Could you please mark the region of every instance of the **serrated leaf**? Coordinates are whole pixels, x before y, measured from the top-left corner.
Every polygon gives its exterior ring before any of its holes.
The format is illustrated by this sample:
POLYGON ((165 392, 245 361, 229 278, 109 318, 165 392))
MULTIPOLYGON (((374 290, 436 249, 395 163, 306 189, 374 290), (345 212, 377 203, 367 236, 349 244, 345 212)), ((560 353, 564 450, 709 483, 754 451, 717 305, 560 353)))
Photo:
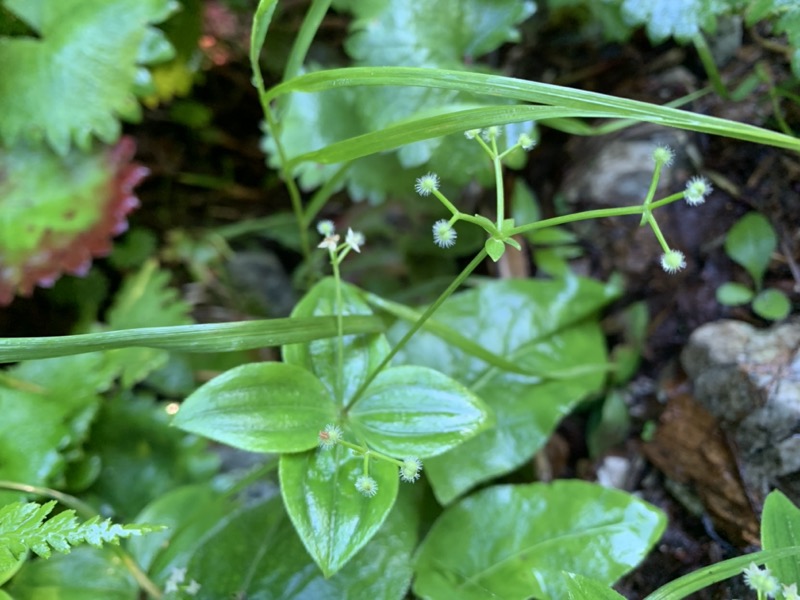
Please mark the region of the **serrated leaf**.
POLYGON ((377 483, 377 494, 373 497, 364 497, 355 487, 356 478, 363 474, 363 459, 338 445, 328 451, 317 450, 296 454, 282 454, 280 461, 280 473, 281 491, 288 514, 305 547, 325 576, 329 577, 337 572, 362 548, 373 538, 387 517, 396 499, 399 479, 396 467, 384 461, 371 461, 369 474, 377 483))
POLYGON ((623 492, 576 480, 544 484, 495 486, 479 492, 448 508, 437 520, 422 544, 416 557, 414 592, 430 600, 457 598, 462 600, 483 599, 489 597, 567 599, 568 593, 560 572, 565 570, 583 575, 610 585, 641 561, 660 536, 666 526, 666 518, 660 510, 623 492))
POLYGON ((348 423, 370 447, 391 456, 424 458, 440 454, 457 446, 492 424, 491 413, 481 400, 458 382, 434 370, 416 366, 401 366, 382 371, 353 405, 348 413, 348 423))
POLYGON ((133 188, 148 172, 144 167, 130 162, 136 149, 131 139, 124 137, 116 147, 88 153, 72 152, 60 158, 46 147, 23 143, 0 149, 0 305, 10 303, 15 294, 29 296, 35 285, 50 286, 64 272, 83 276, 88 270, 94 257, 107 255, 111 248, 111 238, 127 228, 126 215, 139 204, 132 192, 133 188))
MULTIPOLYGON (((347 406, 368 375, 377 367, 388 354, 389 346, 383 333, 364 335, 345 335, 342 339, 343 358, 341 376, 339 369, 339 337, 315 340, 309 343, 285 345, 282 349, 284 361, 289 364, 301 366, 315 374, 324 384, 339 405, 347 406)), ((292 318, 335 316, 339 313, 334 278, 326 278, 315 285, 299 302, 291 314, 292 318)), ((358 289, 342 282, 342 315, 373 315, 372 310, 361 297, 358 289)))
POLYGON ((729 0, 651 0, 647 2, 636 0, 624 0, 622 4, 622 15, 628 24, 645 26, 651 42, 658 43, 671 36, 681 42, 686 42, 703 30, 714 31, 716 27, 716 18, 732 9, 729 0))
MULTIPOLYGON (((354 13, 353 31, 344 45, 357 66, 404 65, 464 69, 472 58, 491 52, 504 42, 519 39, 515 25, 531 15, 535 8, 533 2, 470 0, 433 0, 423 3, 409 3, 398 0, 382 0, 378 2, 348 2, 336 2, 337 9, 354 13), (448 15, 447 19, 431 18, 437 15, 448 15)), ((471 96, 448 90, 406 87, 398 88, 340 90, 318 97, 295 93, 288 101, 281 116, 281 139, 289 157, 298 156, 340 140, 379 129, 411 118, 452 112, 460 108, 482 106, 471 96)), ((427 140, 404 146, 396 153, 359 160, 350 167, 346 176, 348 191, 357 200, 381 201, 387 194, 408 194, 418 173, 413 169, 426 164, 451 184, 462 184, 472 179, 490 180, 484 154, 478 145, 460 136, 450 138, 427 140)), ((317 186, 331 177, 337 168, 302 163, 295 172, 305 188, 317 186)), ((266 147, 276 164, 274 141, 267 140, 266 147)), ((509 132, 511 143, 515 143, 517 134, 509 132)), ((533 131, 529 123, 525 132, 533 131)))
POLYGON ((312 373, 298 366, 275 362, 245 364, 230 370, 202 386, 184 401, 173 422, 176 427, 240 449, 255 452, 296 452, 314 448, 318 443, 319 431, 337 419, 337 412, 329 391, 312 373))
POLYGON ((132 91, 136 79, 141 47, 150 25, 166 18, 175 5, 171 0, 46 0, 32 5, 26 0, 5 0, 6 7, 20 16, 39 34, 39 38, 0 38, 0 112, 5 116, 0 122, 0 138, 7 145, 14 145, 19 138, 38 141, 46 140, 56 152, 65 156, 73 142, 85 151, 89 148, 93 134, 108 144, 116 141, 120 132, 119 117, 137 117, 140 109, 132 91))
MULTIPOLYGON (((510 471, 524 463, 542 446, 561 419, 586 395, 599 389, 605 378, 607 360, 603 335, 595 321, 582 322, 615 296, 616 290, 589 280, 570 277, 559 281, 508 281, 491 283, 448 299, 436 315, 436 319, 492 352, 520 365, 524 372, 511 372, 495 367, 426 331, 418 332, 399 355, 401 361, 433 368, 468 386, 494 413, 497 424, 452 450, 425 461, 426 472, 439 502, 448 503, 475 485, 510 471)), ((391 337, 396 340, 406 327, 398 325, 391 330, 391 337)))
MULTIPOLYGON (((66 456, 82 442, 88 434, 89 428, 101 400, 99 392, 106 390, 116 376, 117 371, 102 354, 95 353, 65 358, 29 361, 5 371, 0 382, 0 439, 0 479, 24 482, 33 485, 47 485, 56 487, 65 475, 66 456)), ((17 494, 10 492, 0 492, 0 502, 17 499, 17 494)))
POLYGON ((725 239, 725 250, 729 257, 748 271, 758 289, 760 289, 764 274, 771 259, 771 255, 777 246, 777 237, 772 226, 766 218, 759 213, 752 212, 745 215, 732 226, 725 239))
POLYGON ((719 287, 716 291, 716 298, 719 303, 726 306, 737 306, 746 304, 752 300, 754 295, 752 290, 744 285, 733 282, 727 282, 719 287))
POLYGON ((754 312, 763 318, 770 320, 780 320, 786 318, 791 311, 791 304, 787 296, 782 292, 773 288, 769 288, 759 293, 755 298, 752 305, 754 312))
MULTIPOLYGON (((162 327, 187 325, 193 322, 189 315, 191 307, 179 297, 177 291, 169 286, 171 277, 168 271, 159 270, 156 260, 148 260, 138 272, 126 278, 105 317, 111 330, 130 329, 140 327, 162 327)), ((121 382, 123 387, 128 388, 142 380, 150 373, 166 364, 168 357, 167 351, 150 348, 128 348, 110 351, 109 356, 121 365, 121 382)))

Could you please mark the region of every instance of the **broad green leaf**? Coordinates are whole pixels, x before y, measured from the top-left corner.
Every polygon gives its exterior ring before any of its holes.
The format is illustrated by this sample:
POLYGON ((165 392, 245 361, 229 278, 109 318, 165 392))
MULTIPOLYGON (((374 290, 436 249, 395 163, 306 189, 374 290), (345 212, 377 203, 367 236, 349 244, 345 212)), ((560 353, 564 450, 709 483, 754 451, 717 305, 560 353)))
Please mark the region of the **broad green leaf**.
POLYGON ((370 447, 391 456, 425 458, 446 452, 492 424, 491 413, 481 400, 458 382, 434 370, 417 366, 401 366, 382 371, 369 386, 362 397, 355 402, 348 413, 348 423, 370 447))
MULTIPOLYGON (((522 372, 510 372, 491 365, 427 331, 418 332, 399 355, 401 362, 424 365, 442 372, 465 385, 485 402, 495 415, 496 424, 452 450, 425 461, 426 472, 439 502, 448 503, 477 484, 509 472, 523 464, 544 444, 561 419, 573 409, 579 401, 602 386, 607 368, 604 339, 597 322, 585 321, 616 295, 616 290, 593 281, 570 277, 553 281, 507 281, 491 283, 453 297, 442 306, 434 318, 491 351, 520 366, 522 372)), ((391 329, 391 338, 398 339, 406 328, 403 323, 391 329)))
POLYGON ((137 600, 139 593, 138 587, 125 565, 115 553, 107 549, 100 550, 93 548, 78 548, 68 555, 56 555, 47 560, 40 560, 27 562, 6 588, 15 600, 42 600, 51 598, 61 600, 87 600, 91 598, 107 600, 137 600))
MULTIPOLYGON (((243 322, 165 327, 151 327, 117 331, 54 337, 20 338, 0 338, 0 362, 6 362, 55 357, 131 346, 166 349, 193 353, 214 352, 228 352, 310 341, 337 335, 337 322, 333 317, 315 317, 311 318, 286 318, 243 322)), ((381 319, 373 316, 358 316, 343 318, 344 334, 376 334, 385 330, 381 319)))
MULTIPOLYGON (((800 511, 781 491, 773 490, 767 497, 764 504, 761 521, 761 537, 763 550, 769 550, 800 546, 800 511)), ((785 583, 800 582, 800 557, 796 557, 767 562, 769 567, 778 580, 785 583)))
POLYGON ((562 573, 565 580, 570 600, 624 600, 624 597, 597 580, 573 573, 562 573))
POLYGON ((780 320, 786 318, 789 314, 791 310, 791 304, 787 296, 782 292, 773 288, 769 288, 759 293, 755 298, 752 305, 754 312, 763 318, 771 320, 780 320))
POLYGON ((626 23, 646 26, 648 36, 653 43, 660 43, 670 36, 681 42, 686 42, 699 33, 701 29, 713 32, 716 28, 716 17, 732 9, 731 0, 651 0, 647 2, 636 0, 623 0, 622 5, 622 13, 626 23))
POLYGON ((205 539, 189 561, 186 580, 194 579, 202 585, 196 598, 212 600, 235 597, 278 598, 285 600, 310 600, 344 598, 355 600, 398 600, 404 596, 411 579, 411 554, 416 544, 418 516, 417 504, 406 494, 401 494, 393 510, 374 538, 343 568, 326 579, 309 556, 293 527, 278 497, 244 509, 205 539))
POLYGON ((127 521, 135 516, 148 503, 176 487, 197 481, 206 480, 216 472, 220 462, 217 454, 210 451, 205 440, 187 434, 169 426, 169 417, 163 403, 157 403, 150 398, 123 393, 115 396, 103 403, 96 417, 86 452, 100 463, 99 474, 87 493, 103 499, 104 506, 112 508, 116 518, 127 521))
MULTIPOLYGON (((105 317, 110 329, 128 329, 147 326, 165 327, 187 325, 193 322, 189 315, 191 307, 181 299, 174 288, 169 287, 170 275, 167 271, 160 270, 155 260, 150 260, 136 273, 127 277, 105 317)), ((110 360, 116 360, 121 366, 121 385, 126 389, 142 380, 150 373, 166 364, 168 357, 167 351, 151 348, 131 348, 110 351, 110 360)))
POLYGON ((725 250, 729 257, 748 271, 758 289, 760 289, 765 271, 771 259, 771 255, 777 245, 777 237, 769 221, 759 213, 753 212, 747 214, 734 224, 728 233, 725 240, 725 250))
POLYGON ((164 20, 177 5, 169 0, 45 0, 32 4, 27 0, 5 0, 5 6, 20 16, 39 34, 39 38, 20 37, 0 38, 0 113, 0 138, 7 145, 12 145, 20 138, 37 141, 47 141, 59 154, 66 155, 72 142, 87 151, 94 135, 107 143, 115 142, 120 132, 119 117, 130 119, 140 116, 140 108, 132 92, 144 55, 140 52, 146 40, 156 35, 150 24, 164 20))
POLYGON ((369 475, 379 484, 375 497, 365 497, 355 489, 356 478, 363 474, 363 460, 339 445, 329 450, 317 450, 296 454, 282 454, 280 461, 280 473, 281 491, 288 514, 306 549, 327 578, 336 573, 374 536, 384 522, 396 499, 399 479, 396 467, 384 461, 371 461, 369 475))
MULTIPOLYGON (((283 345, 283 358, 286 363, 304 367, 316 375, 328 389, 339 405, 347 406, 356 392, 372 371, 379 365, 389 352, 388 342, 383 334, 367 335, 345 335, 342 341, 342 370, 340 376, 339 365, 339 338, 320 339, 304 344, 283 345)), ((300 301, 292 312, 292 318, 304 318, 337 315, 339 310, 334 278, 326 278, 314 286, 300 301)), ((341 312, 344 316, 355 315, 372 315, 372 311, 355 287, 342 283, 342 303, 341 312)))
POLYGON ((135 520, 140 523, 157 523, 167 526, 165 530, 132 539, 128 547, 134 559, 158 584, 163 585, 175 568, 184 568, 197 549, 219 528, 225 527, 226 522, 237 514, 241 507, 239 502, 214 489, 208 484, 197 484, 177 488, 162 495, 145 508, 135 520))
POLYGON ((255 452, 296 452, 310 449, 317 445, 319 431, 337 419, 337 413, 329 392, 315 376, 301 367, 283 363, 270 362, 245 364, 234 368, 206 383, 184 401, 172 423, 176 427, 240 449, 255 452))
POLYGON ((737 306, 749 303, 753 298, 753 291, 744 285, 733 282, 727 282, 719 287, 716 292, 716 298, 719 303, 726 306, 737 306))
MULTIPOLYGON (((73 460, 80 457, 79 447, 88 434, 90 425, 101 400, 99 393, 106 390, 116 376, 116 368, 110 368, 103 354, 96 353, 73 357, 26 362, 3 372, 0 385, 0 479, 57 487, 64 483, 67 456, 73 460)), ((0 492, 0 504, 18 499, 18 493, 0 492)))
POLYGON ((416 559, 414 592, 429 600, 456 598, 466 600, 492 598, 520 600, 535 597, 557 600, 569 598, 562 571, 577 573, 609 585, 636 566, 658 540, 666 525, 666 518, 660 510, 626 493, 576 480, 544 484, 494 486, 481 491, 446 509, 434 524, 421 546, 416 559))

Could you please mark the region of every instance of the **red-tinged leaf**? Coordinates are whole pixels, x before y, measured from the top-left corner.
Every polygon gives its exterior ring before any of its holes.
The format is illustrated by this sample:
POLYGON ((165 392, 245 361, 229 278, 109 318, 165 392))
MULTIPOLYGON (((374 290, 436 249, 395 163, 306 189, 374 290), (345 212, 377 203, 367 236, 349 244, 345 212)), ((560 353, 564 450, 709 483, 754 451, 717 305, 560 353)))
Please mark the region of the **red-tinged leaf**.
POLYGON ((84 275, 90 267, 93 258, 105 256, 111 251, 111 239, 127 229, 126 216, 140 204, 133 192, 134 188, 148 173, 146 168, 131 161, 135 152, 133 139, 123 138, 117 145, 88 154, 73 151, 62 158, 45 147, 19 144, 9 149, 0 149, 0 306, 9 304, 15 295, 29 296, 35 286, 49 287, 63 274, 84 275))

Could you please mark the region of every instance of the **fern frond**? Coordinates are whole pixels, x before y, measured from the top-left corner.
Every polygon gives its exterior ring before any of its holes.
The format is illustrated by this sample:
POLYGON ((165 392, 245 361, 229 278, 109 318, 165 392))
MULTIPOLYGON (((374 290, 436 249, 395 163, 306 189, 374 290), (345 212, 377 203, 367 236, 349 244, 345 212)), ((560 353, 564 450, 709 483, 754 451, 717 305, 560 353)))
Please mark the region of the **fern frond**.
POLYGON ((45 520, 55 507, 56 501, 51 501, 44 504, 19 502, 0 507, 0 556, 11 554, 15 560, 19 560, 28 550, 43 558, 49 558, 53 549, 61 553, 69 553, 72 547, 85 543, 95 547, 100 547, 105 543, 118 545, 120 539, 164 529, 160 526, 144 525, 122 525, 95 517, 82 523, 76 518, 74 510, 66 510, 49 519, 45 520))

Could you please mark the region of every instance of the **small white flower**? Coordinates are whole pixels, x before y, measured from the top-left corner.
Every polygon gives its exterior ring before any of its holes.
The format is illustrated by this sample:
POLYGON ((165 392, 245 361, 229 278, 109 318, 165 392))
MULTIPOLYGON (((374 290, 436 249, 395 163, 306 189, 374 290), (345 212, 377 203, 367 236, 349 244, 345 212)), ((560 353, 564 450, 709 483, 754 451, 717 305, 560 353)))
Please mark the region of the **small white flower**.
POLYGON ((202 586, 195 580, 193 578, 188 585, 184 589, 185 593, 191 596, 196 596, 202 586))
POLYGON ((685 255, 679 250, 670 250, 661 256, 661 266, 668 274, 673 274, 686 267, 685 255))
POLYGON ((800 600, 800 596, 797 590, 797 583, 793 583, 790 585, 783 585, 783 592, 784 600, 800 600))
POLYGON ((338 245, 340 237, 337 233, 333 235, 328 235, 318 244, 318 248, 322 248, 330 250, 335 251, 338 245))
POLYGON ((482 131, 482 136, 485 141, 490 142, 497 139, 501 135, 502 131, 499 126, 490 126, 482 131))
POLYGON ((403 460, 403 464, 399 469, 399 476, 402 481, 411 483, 419 479, 422 468, 422 464, 420 460, 416 458, 407 458, 403 460))
POLYGON ((375 479, 366 475, 362 475, 357 478, 355 485, 356 489, 363 495, 367 497, 374 497, 378 491, 378 485, 375 479))
POLYGON ((526 151, 530 151, 535 145, 535 141, 526 133, 523 133, 519 135, 517 143, 518 143, 520 147, 526 151))
POLYGON ((439 189, 439 176, 430 172, 416 180, 415 189, 418 194, 422 196, 427 196, 439 189))
POLYGON ((465 133, 466 138, 471 140, 474 139, 481 134, 481 129, 470 129, 472 130, 467 130, 465 133))
POLYGON ((780 590, 778 580, 773 576, 768 568, 759 568, 755 563, 751 563, 749 567, 743 570, 744 578, 747 585, 752 589, 759 593, 759 595, 763 594, 770 598, 774 598, 780 590))
POLYGON ((179 591, 179 585, 182 584, 185 578, 187 569, 185 568, 174 568, 170 571, 170 575, 165 584, 164 591, 166 593, 173 593, 179 591))
POLYGON ((672 165, 674 158, 674 152, 668 145, 660 145, 655 148, 652 156, 654 161, 657 165, 661 165, 668 167, 672 165))
POLYGON ((704 177, 696 176, 689 180, 684 191, 684 198, 689 205, 696 205, 704 203, 707 196, 710 195, 713 190, 712 185, 704 177))
POLYGON ((457 237, 457 233, 449 223, 447 220, 442 219, 433 224, 433 238, 436 245, 442 248, 449 248, 455 245, 457 237))
POLYGON ((365 244, 365 239, 364 235, 360 232, 354 231, 348 227, 348 232, 345 239, 345 243, 352 249, 356 252, 360 253, 360 247, 365 244))
POLYGON ((330 220, 323 220, 317 223, 317 230, 320 235, 327 237, 333 235, 335 231, 334 223, 330 220))

